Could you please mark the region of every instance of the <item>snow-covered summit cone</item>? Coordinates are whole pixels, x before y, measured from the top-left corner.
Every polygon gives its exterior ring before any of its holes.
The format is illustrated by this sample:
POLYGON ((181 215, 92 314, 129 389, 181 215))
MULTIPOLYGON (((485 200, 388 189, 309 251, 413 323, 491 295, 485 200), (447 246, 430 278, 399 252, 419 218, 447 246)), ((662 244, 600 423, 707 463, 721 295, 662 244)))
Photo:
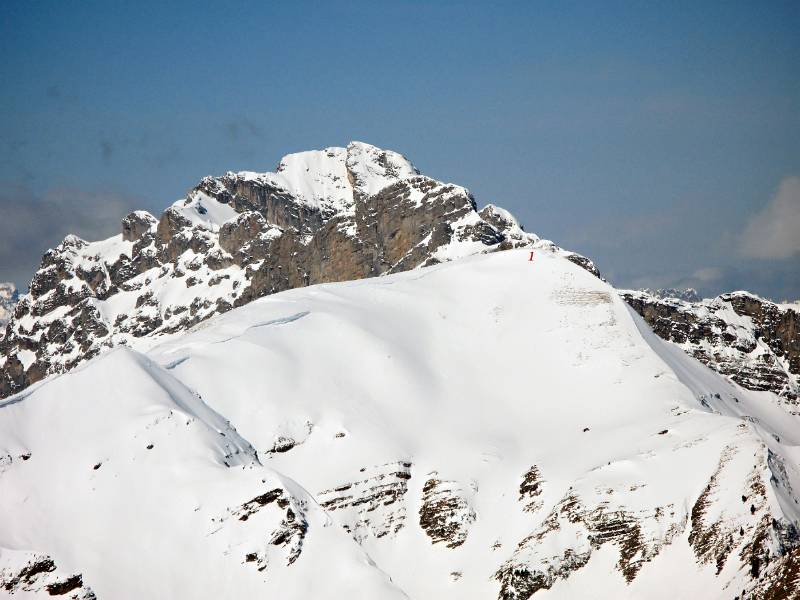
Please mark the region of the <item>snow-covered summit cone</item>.
MULTIPOLYGON (((553 245, 525 232, 508 212, 490 205, 480 211, 468 189, 424 176, 401 154, 353 141, 348 146, 286 155, 273 173, 231 172, 219 177, 207 177, 158 218, 139 210, 124 217, 121 234, 100 242, 88 242, 71 235, 44 256, 27 295, 17 304, 0 345, 0 397, 14 393, 50 374, 63 372, 106 349, 122 344, 145 349, 159 337, 184 331, 209 317, 278 291, 324 282, 351 280, 418 268, 474 254, 525 246, 553 245)), ((588 259, 569 253, 573 259, 593 268, 588 259)))
POLYGON ((745 391, 654 335, 612 288, 553 248, 542 244, 531 262, 529 248, 477 256, 386 277, 294 289, 254 301, 162 342, 146 353, 120 347, 66 374, 48 378, 0 405, 0 588, 13 591, 63 589, 100 598, 335 598, 550 599, 796 598, 800 589, 799 470, 800 419, 785 412, 774 393, 745 391))

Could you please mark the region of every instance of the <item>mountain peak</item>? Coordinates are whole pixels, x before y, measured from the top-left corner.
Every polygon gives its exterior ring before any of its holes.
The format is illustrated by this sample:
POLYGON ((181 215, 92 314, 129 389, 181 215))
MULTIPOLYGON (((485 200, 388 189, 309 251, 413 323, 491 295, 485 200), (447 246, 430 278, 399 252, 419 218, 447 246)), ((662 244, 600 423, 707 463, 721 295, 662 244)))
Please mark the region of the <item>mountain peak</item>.
MULTIPOLYGON (((30 292, 17 304, 0 340, 0 397, 13 393, 50 374, 62 372, 120 343, 146 348, 167 336, 176 335, 213 316, 269 294, 317 283, 365 278, 425 267, 475 254, 522 247, 538 248, 564 257, 599 277, 593 261, 526 232, 510 212, 491 203, 479 210, 468 189, 423 175, 402 154, 353 140, 347 146, 287 154, 273 173, 243 171, 205 177, 183 198, 156 217, 138 210, 124 217, 120 235, 92 243, 71 235, 46 254, 30 285, 30 292)), ((694 290, 623 291, 623 296, 663 338, 672 341, 713 368, 752 389, 774 391, 795 405, 800 389, 800 354, 792 337, 798 312, 796 305, 775 305, 743 291, 701 301, 694 290)))
MULTIPOLYGON (((63 372, 109 348, 123 344, 147 347, 162 337, 177 334, 214 315, 269 294, 316 283, 357 279, 413 269, 474 254, 538 244, 540 238, 524 232, 509 212, 490 206, 478 213, 475 200, 467 189, 422 175, 404 155, 355 140, 346 146, 287 154, 274 172, 229 172, 221 176, 203 178, 189 193, 166 209, 158 219, 144 211, 136 211, 123 218, 121 234, 100 242, 87 242, 70 234, 58 247, 47 252, 30 284, 30 292, 19 304, 0 346, 0 397, 13 393, 49 374, 63 372)), ((548 242, 542 244, 554 252, 563 252, 548 242)))

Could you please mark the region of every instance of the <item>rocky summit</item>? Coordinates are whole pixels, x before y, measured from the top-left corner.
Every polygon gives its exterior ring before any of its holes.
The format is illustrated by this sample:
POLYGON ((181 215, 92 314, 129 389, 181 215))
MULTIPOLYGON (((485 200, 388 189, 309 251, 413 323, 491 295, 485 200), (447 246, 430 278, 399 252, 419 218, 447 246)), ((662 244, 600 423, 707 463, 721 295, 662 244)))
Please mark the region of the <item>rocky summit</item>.
MULTIPOLYGON (((525 232, 509 212, 490 204, 479 211, 469 190, 422 175, 403 155, 355 141, 346 146, 286 155, 273 173, 231 172, 219 177, 206 177, 183 198, 165 210, 159 219, 141 210, 124 217, 119 234, 104 241, 88 242, 72 235, 46 253, 30 284, 30 291, 17 304, 0 341, 0 397, 8 396, 51 374, 64 372, 108 348, 123 344, 144 348, 168 335, 184 331, 210 317, 269 294, 318 283, 359 279, 427 266, 469 255, 526 246, 553 245, 525 232)), ((564 255, 590 269, 595 268, 587 258, 563 250, 564 255)))

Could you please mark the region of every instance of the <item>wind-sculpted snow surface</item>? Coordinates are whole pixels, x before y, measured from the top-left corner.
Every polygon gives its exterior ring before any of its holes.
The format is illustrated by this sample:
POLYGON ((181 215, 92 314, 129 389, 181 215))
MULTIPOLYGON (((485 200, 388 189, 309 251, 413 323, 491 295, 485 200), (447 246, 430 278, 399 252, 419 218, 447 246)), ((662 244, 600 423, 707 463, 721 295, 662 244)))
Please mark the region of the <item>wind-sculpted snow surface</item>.
POLYGON ((96 598, 515 598, 793 598, 800 588, 799 423, 772 393, 744 390, 657 337, 608 285, 552 248, 494 253, 379 278, 294 289, 257 300, 212 319, 145 352, 120 348, 9 398, 0 408, 0 574, 23 581, 33 558, 53 561, 52 578, 77 576, 96 598))

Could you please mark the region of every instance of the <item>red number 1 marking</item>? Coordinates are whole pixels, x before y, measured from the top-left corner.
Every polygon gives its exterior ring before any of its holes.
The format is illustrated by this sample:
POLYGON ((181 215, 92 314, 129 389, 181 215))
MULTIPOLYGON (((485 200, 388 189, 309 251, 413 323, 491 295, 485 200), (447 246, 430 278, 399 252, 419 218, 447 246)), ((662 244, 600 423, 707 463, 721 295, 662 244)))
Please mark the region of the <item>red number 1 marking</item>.
POLYGON ((534 252, 532 251, 530 251, 529 262, 532 261, 533 261, 534 252))

